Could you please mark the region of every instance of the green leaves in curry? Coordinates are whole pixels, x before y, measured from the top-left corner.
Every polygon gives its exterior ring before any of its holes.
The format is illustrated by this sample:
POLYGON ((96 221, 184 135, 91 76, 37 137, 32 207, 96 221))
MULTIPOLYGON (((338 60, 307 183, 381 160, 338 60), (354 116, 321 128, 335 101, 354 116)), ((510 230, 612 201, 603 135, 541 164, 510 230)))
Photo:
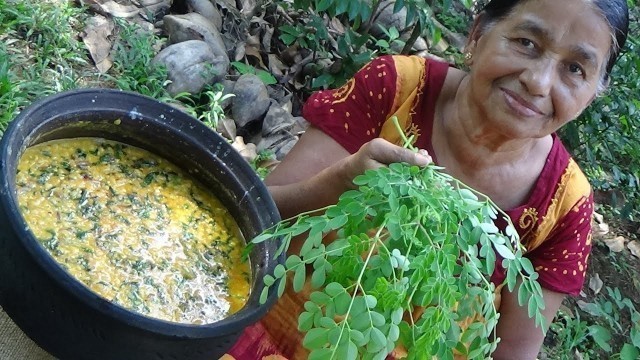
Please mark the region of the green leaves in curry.
POLYGON ((82 283, 106 299, 148 316, 184 323, 211 323, 241 309, 250 293, 249 264, 241 261, 242 238, 237 225, 223 204, 201 185, 173 164, 144 150, 104 139, 81 138, 47 142, 27 149, 20 159, 16 181, 20 209, 32 232, 57 262, 82 283))

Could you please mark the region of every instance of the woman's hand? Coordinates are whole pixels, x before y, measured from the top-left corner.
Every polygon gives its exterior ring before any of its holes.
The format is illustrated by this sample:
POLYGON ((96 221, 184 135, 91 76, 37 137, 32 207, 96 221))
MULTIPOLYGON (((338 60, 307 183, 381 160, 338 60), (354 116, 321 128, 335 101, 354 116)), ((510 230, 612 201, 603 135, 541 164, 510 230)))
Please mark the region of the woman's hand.
POLYGON ((278 207, 283 218, 294 216, 302 212, 320 208, 335 203, 340 195, 347 190, 353 188, 353 179, 368 169, 374 169, 395 162, 406 162, 414 165, 425 166, 432 160, 425 151, 415 152, 390 143, 382 139, 375 139, 362 146, 355 154, 351 154, 330 137, 318 129, 312 126, 305 133, 286 157, 265 180, 271 194, 278 207))
POLYGON ((353 186, 352 179, 370 169, 374 169, 397 162, 404 162, 411 165, 424 166, 428 165, 432 160, 431 156, 424 150, 419 150, 418 153, 391 143, 381 138, 376 138, 365 144, 354 154, 349 156, 343 160, 343 171, 344 176, 349 182, 349 186, 353 186))

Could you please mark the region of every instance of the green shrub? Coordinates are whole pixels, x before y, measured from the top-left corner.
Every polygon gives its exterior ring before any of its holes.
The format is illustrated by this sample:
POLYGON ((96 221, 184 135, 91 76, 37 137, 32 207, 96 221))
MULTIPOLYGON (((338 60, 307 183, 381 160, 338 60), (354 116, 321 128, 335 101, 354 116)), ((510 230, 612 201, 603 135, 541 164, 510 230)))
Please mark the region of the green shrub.
POLYGON ((21 109, 38 98, 60 91, 78 87, 80 77, 75 69, 87 65, 86 54, 83 46, 75 37, 84 18, 84 10, 75 6, 70 2, 36 1, 17 1, 8 3, 4 0, 0 0, 0 109, 0 135, 4 132, 8 123, 14 118, 21 109))
MULTIPOLYGON (((595 189, 606 195, 605 201, 611 206, 610 210, 624 218, 637 221, 640 217, 640 121, 640 43, 639 38, 631 35, 625 49, 611 75, 612 83, 577 120, 565 126, 561 133, 562 137, 586 173, 595 189)), ((637 15, 639 10, 634 9, 637 15)))
POLYGON ((115 21, 120 35, 114 45, 112 54, 113 58, 113 67, 110 72, 110 78, 119 89, 135 92, 164 101, 172 100, 165 87, 168 83, 167 70, 162 66, 153 65, 152 62, 160 46, 161 39, 152 33, 141 29, 138 25, 121 20, 115 21))
MULTIPOLYGON (((387 39, 376 39, 369 33, 379 12, 381 1, 355 0, 351 1, 335 0, 293 0, 293 7, 302 14, 295 24, 287 24, 279 27, 280 38, 287 46, 295 44, 311 52, 315 64, 322 60, 329 61, 333 66, 316 66, 309 82, 313 89, 333 87, 340 86, 378 53, 392 53, 391 43, 400 41, 405 44, 400 53, 408 53, 418 37, 423 36, 431 39, 432 43, 437 43, 441 37, 440 29, 433 24, 433 7, 446 12, 453 7, 453 0, 437 0, 428 3, 422 0, 397 0, 394 6, 394 13, 404 8, 407 12, 406 27, 412 31, 407 41, 397 38, 397 29, 383 29, 387 39), (344 33, 329 32, 328 21, 340 21, 344 29, 344 33)), ((473 3, 469 0, 457 0, 468 9, 473 3)), ((286 8, 290 7, 290 2, 279 0, 275 2, 286 8)))

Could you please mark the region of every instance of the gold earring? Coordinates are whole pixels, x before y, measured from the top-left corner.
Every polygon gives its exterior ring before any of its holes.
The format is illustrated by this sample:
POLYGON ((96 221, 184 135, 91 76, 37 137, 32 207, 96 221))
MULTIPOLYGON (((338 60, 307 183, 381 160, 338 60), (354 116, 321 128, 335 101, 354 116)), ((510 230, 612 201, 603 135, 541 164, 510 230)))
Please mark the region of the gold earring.
POLYGON ((467 62, 471 60, 473 56, 472 52, 469 51, 465 53, 464 58, 466 62, 467 60, 467 62))

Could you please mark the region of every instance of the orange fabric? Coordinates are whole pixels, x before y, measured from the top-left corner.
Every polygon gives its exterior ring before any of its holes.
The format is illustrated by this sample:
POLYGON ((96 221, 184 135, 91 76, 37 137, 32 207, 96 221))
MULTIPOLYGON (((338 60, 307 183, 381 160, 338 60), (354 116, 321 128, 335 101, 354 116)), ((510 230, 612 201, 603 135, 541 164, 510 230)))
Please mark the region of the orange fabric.
MULTIPOLYGON (((577 211, 576 204, 578 207, 585 202, 591 192, 590 185, 573 159, 570 159, 566 169, 562 176, 561 180, 548 208, 539 225, 532 235, 532 239, 528 243, 527 250, 532 251, 539 247, 549 235, 558 221, 567 215, 571 211, 577 211)), ((520 220, 521 223, 528 217, 525 215, 520 220)))

